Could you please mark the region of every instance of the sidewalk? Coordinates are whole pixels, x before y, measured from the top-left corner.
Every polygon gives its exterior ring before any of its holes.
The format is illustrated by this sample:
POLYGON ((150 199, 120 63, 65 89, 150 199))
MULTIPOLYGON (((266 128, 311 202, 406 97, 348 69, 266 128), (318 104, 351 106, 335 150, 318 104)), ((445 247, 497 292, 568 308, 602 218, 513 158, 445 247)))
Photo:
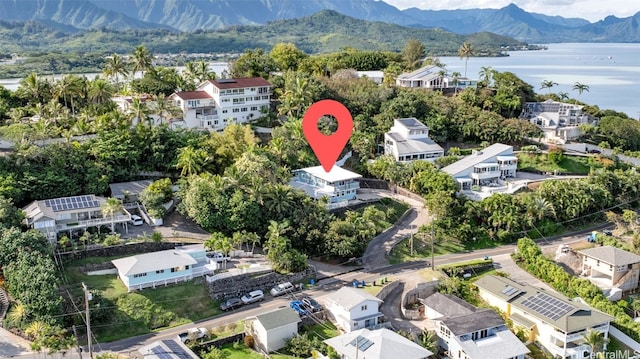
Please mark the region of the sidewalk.
POLYGON ((30 342, 10 332, 5 329, 0 327, 0 358, 11 358, 16 356, 23 355, 31 353, 30 348, 30 342))

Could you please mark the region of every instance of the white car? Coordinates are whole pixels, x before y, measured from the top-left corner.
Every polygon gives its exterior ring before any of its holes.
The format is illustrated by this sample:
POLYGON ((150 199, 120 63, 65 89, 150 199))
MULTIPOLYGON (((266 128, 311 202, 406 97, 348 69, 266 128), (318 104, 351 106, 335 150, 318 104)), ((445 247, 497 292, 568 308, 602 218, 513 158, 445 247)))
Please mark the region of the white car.
POLYGON ((255 290, 241 297, 242 302, 246 305, 264 300, 264 293, 260 290, 255 290))
POLYGON ((131 215, 131 218, 128 223, 134 226, 140 226, 144 224, 144 222, 142 218, 140 216, 136 215, 131 215))
POLYGON ((202 338, 209 334, 209 332, 207 328, 192 328, 185 332, 178 334, 178 338, 184 343, 185 343, 193 339, 197 340, 202 338))
POLYGON ((283 295, 287 293, 294 292, 295 288, 292 283, 288 282, 283 283, 279 284, 278 285, 272 288, 270 292, 272 296, 276 297, 277 296, 283 295))

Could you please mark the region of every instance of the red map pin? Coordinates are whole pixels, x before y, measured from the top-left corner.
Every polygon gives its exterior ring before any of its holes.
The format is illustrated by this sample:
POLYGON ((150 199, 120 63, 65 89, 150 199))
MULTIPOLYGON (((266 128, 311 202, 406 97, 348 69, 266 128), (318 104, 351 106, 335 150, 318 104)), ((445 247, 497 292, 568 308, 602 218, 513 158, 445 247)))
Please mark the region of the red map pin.
POLYGON ((350 137, 353 130, 353 120, 349 111, 344 105, 337 101, 333 100, 321 100, 311 105, 303 116, 302 125, 303 132, 308 142, 325 171, 330 172, 350 137), (321 117, 326 115, 331 115, 336 119, 338 126, 337 131, 330 135, 323 134, 318 128, 318 122, 321 117))

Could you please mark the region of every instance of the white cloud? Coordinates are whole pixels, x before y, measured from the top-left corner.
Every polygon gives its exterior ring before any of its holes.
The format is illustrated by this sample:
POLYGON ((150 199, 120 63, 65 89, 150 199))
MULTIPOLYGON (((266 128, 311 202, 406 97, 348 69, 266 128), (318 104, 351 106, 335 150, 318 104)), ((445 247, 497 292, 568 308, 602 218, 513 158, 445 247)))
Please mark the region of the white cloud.
POLYGON ((440 0, 436 1, 430 0, 383 0, 386 2, 401 9, 412 7, 431 10, 448 10, 457 9, 490 8, 498 9, 506 6, 510 3, 514 3, 523 9, 529 12, 539 13, 552 16, 559 15, 568 18, 574 17, 583 18, 588 20, 594 22, 604 19, 607 15, 614 15, 618 17, 629 17, 640 11, 640 2, 627 0, 440 0))

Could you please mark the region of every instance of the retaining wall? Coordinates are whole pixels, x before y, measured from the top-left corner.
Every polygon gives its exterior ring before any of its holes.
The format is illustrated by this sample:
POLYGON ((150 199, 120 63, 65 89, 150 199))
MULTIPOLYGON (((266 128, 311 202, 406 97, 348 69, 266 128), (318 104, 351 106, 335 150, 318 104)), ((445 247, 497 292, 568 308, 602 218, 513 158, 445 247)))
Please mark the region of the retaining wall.
POLYGON ((439 282, 440 281, 436 280, 435 281, 420 283, 413 289, 406 291, 403 295, 401 302, 401 310, 403 315, 406 319, 417 320, 424 319, 425 312, 424 311, 424 305, 421 304, 418 299, 423 299, 436 292, 436 289, 439 282), (419 303, 418 309, 408 309, 407 306, 419 303))
POLYGON ((207 284, 209 293, 212 299, 219 300, 230 297, 238 297, 254 290, 262 290, 267 295, 274 286, 283 282, 296 282, 308 278, 315 277, 316 273, 315 268, 311 267, 304 271, 296 273, 283 275, 275 272, 274 271, 262 274, 254 274, 248 273, 227 278, 223 278, 207 284))
POLYGON ((60 253, 60 257, 64 260, 68 260, 81 259, 89 257, 101 257, 120 256, 140 254, 145 253, 172 249, 176 249, 176 243, 168 242, 139 242, 135 243, 103 247, 102 246, 84 250, 80 250, 60 253))

